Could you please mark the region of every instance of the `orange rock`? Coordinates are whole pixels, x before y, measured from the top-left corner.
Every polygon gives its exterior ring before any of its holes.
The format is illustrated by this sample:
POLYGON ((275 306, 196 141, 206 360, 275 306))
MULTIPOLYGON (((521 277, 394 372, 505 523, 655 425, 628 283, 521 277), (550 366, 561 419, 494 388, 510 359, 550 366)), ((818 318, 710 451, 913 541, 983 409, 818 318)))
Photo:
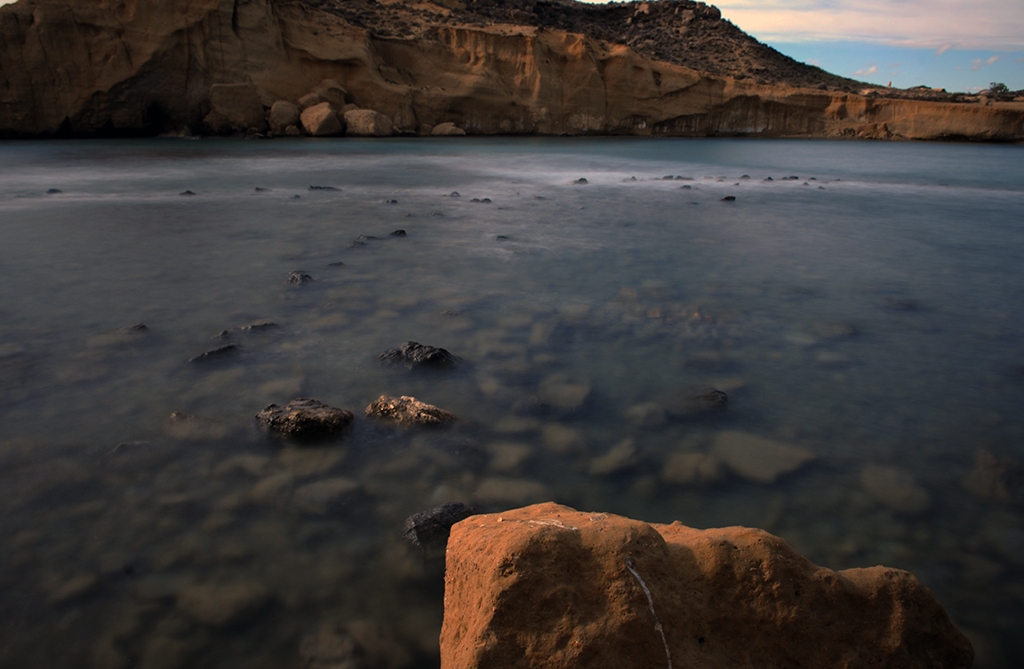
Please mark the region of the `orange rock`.
POLYGON ((676 523, 661 526, 607 514, 579 512, 550 502, 496 514, 473 516, 453 526, 447 549, 444 620, 440 640, 442 669, 489 667, 620 669, 664 667, 738 668, 747 667, 853 668, 858 667, 971 667, 974 653, 970 642, 953 624, 932 593, 909 572, 883 567, 834 571, 814 565, 779 538, 760 530, 738 527, 698 530, 676 523))

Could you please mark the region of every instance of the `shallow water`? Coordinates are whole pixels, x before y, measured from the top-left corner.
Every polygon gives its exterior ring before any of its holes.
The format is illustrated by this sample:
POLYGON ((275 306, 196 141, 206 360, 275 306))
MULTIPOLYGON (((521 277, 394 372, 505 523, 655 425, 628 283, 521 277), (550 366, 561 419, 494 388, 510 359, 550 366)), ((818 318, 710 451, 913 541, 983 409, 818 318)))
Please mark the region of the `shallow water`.
POLYGON ((454 499, 490 511, 550 499, 579 508, 694 526, 754 525, 782 536, 816 563, 836 569, 880 564, 912 570, 931 588, 976 645, 979 667, 1020 667, 1024 652, 1014 634, 1024 627, 1024 485, 1014 463, 1024 460, 1024 304, 1024 166, 1020 147, 808 141, 474 139, 455 141, 184 141, 0 143, 0 506, 0 532, 10 539, 0 561, 0 661, 4 666, 303 667, 302 642, 326 623, 346 625, 380 667, 435 666, 441 616, 442 568, 399 539, 405 516, 454 499), (739 431, 813 452, 817 459, 766 484, 725 463, 709 481, 691 481, 671 467, 680 453, 706 454, 739 431), (356 412, 356 427, 342 438, 308 449, 269 438, 254 425, 258 409, 306 396, 356 412), (426 432, 390 430, 362 418, 362 408, 382 393, 411 395, 459 415, 456 428, 426 432), (225 627, 200 623, 180 601, 190 585, 233 583, 266 593, 252 613, 225 627), (376 355, 409 339, 444 347, 465 360, 452 374, 419 374, 380 368, 376 355), (707 386, 728 392, 728 409, 712 415, 665 415, 679 394, 707 386), (342 478, 359 488, 323 514, 305 502, 309 483, 342 478), (231 341, 241 346, 235 354, 197 364, 187 360, 231 341), (314 276, 306 286, 285 284, 295 269, 314 276), (998 464, 978 468, 988 452, 998 464))

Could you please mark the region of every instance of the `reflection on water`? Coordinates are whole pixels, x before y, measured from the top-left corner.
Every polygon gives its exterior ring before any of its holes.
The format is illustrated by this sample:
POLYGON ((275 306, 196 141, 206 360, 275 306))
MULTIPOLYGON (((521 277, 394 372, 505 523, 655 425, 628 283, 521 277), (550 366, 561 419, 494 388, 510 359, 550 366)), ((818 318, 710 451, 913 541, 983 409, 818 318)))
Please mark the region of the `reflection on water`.
POLYGON ((0 531, 9 539, 0 564, 0 658, 5 666, 190 667, 330 666, 353 652, 359 667, 436 666, 443 568, 399 537, 406 516, 451 500, 489 511, 550 499, 584 509, 697 526, 752 524, 781 535, 818 564, 836 568, 882 564, 910 569, 931 587, 976 645, 979 667, 1012 667, 1024 661, 1014 632, 1024 627, 1024 419, 1021 191, 1020 147, 736 141, 347 141, 6 143, 0 181, 0 425, 0 531), (256 411, 305 396, 355 412, 356 425, 342 437, 308 448, 270 438, 256 427, 256 411), (397 430, 368 421, 361 410, 381 394, 410 395, 457 414, 457 426, 433 431, 397 430), (465 362, 452 372, 420 373, 378 366, 377 354, 410 340, 447 348, 465 362), (729 396, 724 410, 706 394, 710 387, 729 396), (289 284, 295 270, 314 280, 289 284))

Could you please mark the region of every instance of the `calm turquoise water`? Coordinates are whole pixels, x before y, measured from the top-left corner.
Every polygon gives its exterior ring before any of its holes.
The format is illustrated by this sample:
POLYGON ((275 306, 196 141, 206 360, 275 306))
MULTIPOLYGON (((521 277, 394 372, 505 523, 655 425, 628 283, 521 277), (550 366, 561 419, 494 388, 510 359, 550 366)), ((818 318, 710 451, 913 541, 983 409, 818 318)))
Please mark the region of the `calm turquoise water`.
POLYGON ((8 538, 0 559, 0 665, 61 667, 297 667, 322 624, 345 626, 379 667, 436 666, 443 569, 398 538, 406 515, 449 501, 469 501, 485 512, 550 499, 582 509, 695 526, 753 525, 781 535, 818 564, 836 569, 881 564, 913 570, 932 589, 976 645, 979 667, 1018 667, 1024 662, 1024 477, 1024 161, 1021 146, 721 140, 187 141, 0 143, 0 533, 8 538), (254 423, 258 409, 306 396, 356 412, 356 427, 342 439, 305 449, 270 439, 254 423), (412 395, 458 414, 458 427, 426 433, 393 431, 362 419, 362 408, 382 393, 412 395), (765 483, 720 450, 737 432, 800 449, 814 461, 765 483), (379 368, 376 355, 409 339, 447 348, 466 361, 453 375, 420 375, 379 368), (185 594, 195 585, 231 584, 253 595, 251 611, 220 627, 200 620, 185 594), (729 408, 714 416, 666 415, 681 393, 710 386, 729 393, 729 408), (335 479, 353 482, 358 490, 325 509, 309 504, 309 484, 335 479), (201 365, 187 361, 228 341, 241 345, 236 354, 201 365), (710 480, 697 480, 678 465, 692 455, 714 464, 710 480), (307 286, 285 285, 295 269, 314 276, 307 286), (269 320, 278 327, 247 331, 236 328, 269 320))

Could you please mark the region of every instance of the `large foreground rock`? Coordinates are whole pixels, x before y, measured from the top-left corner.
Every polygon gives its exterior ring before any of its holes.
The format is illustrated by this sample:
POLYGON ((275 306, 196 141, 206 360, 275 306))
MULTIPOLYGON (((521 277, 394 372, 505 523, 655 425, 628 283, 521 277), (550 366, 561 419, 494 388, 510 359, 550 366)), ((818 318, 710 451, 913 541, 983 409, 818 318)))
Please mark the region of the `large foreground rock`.
POLYGON ((698 530, 678 524, 657 525, 606 514, 580 512, 548 502, 498 514, 473 516, 453 526, 447 549, 444 621, 440 639, 442 669, 489 667, 619 669, 677 667, 736 669, 750 667, 862 668, 969 668, 974 658, 971 643, 954 626, 934 595, 909 572, 879 566, 837 572, 813 565, 782 540, 761 530, 738 527, 698 530))

